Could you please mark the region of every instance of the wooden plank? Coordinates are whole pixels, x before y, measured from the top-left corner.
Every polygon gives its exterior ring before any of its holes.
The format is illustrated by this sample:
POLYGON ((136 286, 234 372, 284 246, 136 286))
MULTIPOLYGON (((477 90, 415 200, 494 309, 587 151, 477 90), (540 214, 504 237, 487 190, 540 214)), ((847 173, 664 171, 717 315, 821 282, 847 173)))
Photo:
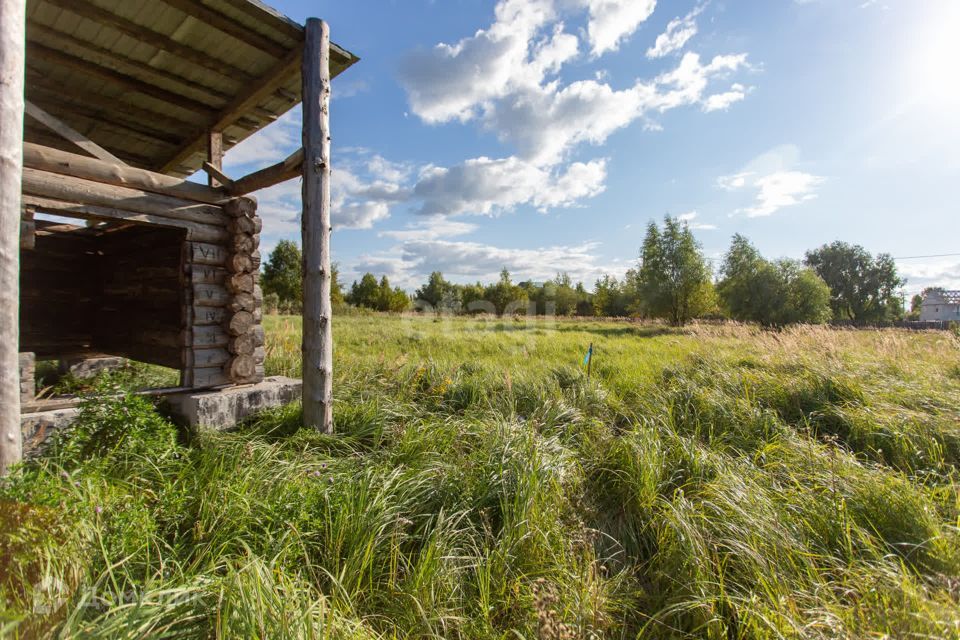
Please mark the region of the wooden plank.
POLYGON ((68 141, 100 160, 117 164, 125 164, 115 156, 79 132, 29 101, 25 101, 25 113, 68 141))
POLYGON ((37 62, 43 62, 76 70, 82 73, 111 83, 122 88, 140 93, 164 102, 178 108, 201 113, 208 117, 217 112, 216 107, 162 88, 139 79, 83 60, 37 43, 30 43, 28 48, 29 54, 28 63, 44 74, 44 68, 35 66, 37 62))
POLYGON ((116 123, 121 115, 135 122, 161 128, 166 133, 183 135, 184 131, 196 132, 200 130, 200 123, 203 119, 203 114, 180 109, 174 114, 157 112, 157 107, 151 106, 147 108, 125 102, 124 98, 91 93, 86 93, 81 97, 64 93, 61 84, 48 78, 36 70, 28 68, 27 79, 27 96, 34 96, 48 106, 54 103, 60 104, 66 110, 79 106, 95 107, 101 114, 109 114, 101 117, 116 123))
POLYGON ((279 163, 255 172, 236 180, 227 186, 227 190, 231 195, 240 196, 271 186, 302 175, 304 154, 302 147, 279 163))
POLYGON ((23 194, 23 202, 39 211, 56 215, 66 215, 87 220, 119 220, 138 224, 162 226, 185 229, 187 240, 209 243, 225 243, 229 238, 228 232, 222 227, 148 214, 138 213, 106 206, 86 205, 25 194, 23 194))
POLYGON ((190 273, 190 281, 195 284, 214 284, 223 286, 228 275, 228 271, 222 268, 204 265, 188 265, 190 273))
POLYGON ((41 170, 112 185, 131 188, 208 204, 224 203, 228 197, 224 192, 193 182, 143 169, 109 163, 32 143, 23 143, 24 166, 41 170))
POLYGON ((19 352, 19 249, 21 210, 20 174, 22 162, 24 87, 25 0, 0 0, 0 476, 6 475, 9 467, 22 459, 22 444, 20 418, 19 352))
POLYGON ((168 36, 127 19, 107 9, 102 8, 86 0, 45 0, 48 4, 52 4, 77 15, 125 34, 140 42, 145 43, 175 56, 183 60, 217 73, 229 80, 245 83, 253 79, 250 75, 233 65, 208 54, 176 41, 168 36))
POLYGON ((207 349, 194 349, 189 352, 189 360, 188 365, 194 368, 202 368, 222 366, 228 362, 231 357, 228 351, 222 348, 211 348, 207 349))
MULTIPOLYGON (((207 135, 207 160, 204 164, 204 169, 208 166, 214 171, 222 175, 223 149, 223 136, 222 131, 216 130, 210 130, 207 135)), ((215 188, 221 186, 215 174, 208 170, 208 186, 215 188)))
POLYGON ((208 183, 213 187, 228 187, 232 185, 233 181, 220 169, 214 166, 208 161, 203 161, 202 168, 208 175, 208 183))
POLYGON ((207 243, 191 242, 189 259, 191 263, 195 264, 219 266, 225 266, 230 253, 225 246, 207 243))
MULTIPOLYGON (((251 85, 249 90, 241 94, 221 110, 209 125, 207 130, 223 130, 230 126, 238 119, 257 106, 273 93, 276 88, 288 82, 292 75, 296 73, 299 67, 301 58, 301 49, 297 48, 289 53, 251 85)), ((187 141, 158 169, 165 173, 175 170, 184 162, 201 149, 207 138, 205 134, 187 141)))
POLYGON ((23 171, 22 188, 24 193, 63 201, 111 207, 168 218, 226 227, 228 219, 220 207, 130 188, 101 183, 26 167, 23 171))
POLYGON ((27 42, 34 42, 48 46, 53 45, 60 50, 72 48, 81 52, 80 56, 89 62, 155 84, 158 80, 204 96, 203 101, 219 104, 225 103, 230 99, 229 95, 208 86, 184 77, 139 61, 75 36, 31 20, 27 24, 27 42))
POLYGON ((227 306, 233 297, 225 287, 217 285, 197 284, 193 286, 193 301, 195 306, 202 307, 223 307, 227 306))
POLYGON ((287 48, 262 34, 236 22, 225 15, 207 7, 198 0, 163 0, 164 3, 174 7, 208 25, 275 58, 280 58, 287 52, 287 48))
POLYGON ((302 351, 303 373, 303 423, 324 433, 333 433, 332 400, 332 325, 330 238, 331 227, 330 210, 330 133, 329 122, 330 64, 329 27, 324 21, 311 17, 306 21, 302 69, 303 120, 302 129, 302 146, 304 151, 302 197, 303 297, 303 334, 302 351))
POLYGON ((193 305, 193 322, 194 326, 222 325, 226 319, 230 314, 225 307, 213 307, 193 305))
POLYGON ((211 325, 207 326, 193 327, 192 334, 191 346, 195 348, 226 347, 229 341, 229 337, 225 331, 220 327, 211 325))

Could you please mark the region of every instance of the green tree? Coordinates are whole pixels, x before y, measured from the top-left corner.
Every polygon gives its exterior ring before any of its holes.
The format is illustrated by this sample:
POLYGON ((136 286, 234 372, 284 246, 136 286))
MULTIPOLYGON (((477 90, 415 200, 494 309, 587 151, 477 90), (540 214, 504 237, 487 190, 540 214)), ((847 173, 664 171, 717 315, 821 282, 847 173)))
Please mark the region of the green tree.
POLYGON ((375 308, 380 311, 387 312, 401 312, 407 309, 410 303, 409 298, 405 292, 399 287, 391 288, 388 278, 385 274, 381 279, 377 289, 375 308))
POLYGON ((379 303, 380 287, 374 275, 368 272, 363 275, 359 283, 355 281, 352 285, 350 293, 348 297, 348 302, 358 307, 363 307, 371 309, 377 309, 379 303))
POLYGON ((288 240, 281 240, 270 254, 262 275, 262 287, 265 295, 275 294, 279 301, 279 306, 286 307, 293 305, 299 307, 302 303, 302 255, 300 249, 296 243, 288 240))
POLYGON ((713 301, 710 273, 698 244, 688 226, 674 218, 666 215, 662 232, 653 221, 648 226, 642 249, 638 271, 639 288, 646 311, 650 316, 666 318, 674 325, 682 325, 709 309, 713 301))
MULTIPOLYGON (((282 239, 271 253, 265 266, 261 282, 265 297, 271 295, 276 296, 278 309, 299 309, 302 305, 302 254, 298 245, 292 241, 282 239)), ((334 262, 331 267, 331 302, 336 308, 344 305, 344 295, 339 279, 339 267, 334 262)))
POLYGON ((894 260, 889 254, 880 254, 875 258, 861 246, 838 241, 807 252, 805 261, 829 286, 831 293, 831 307, 834 318, 862 323, 880 322, 898 319, 903 315, 902 301, 896 291, 907 282, 899 277, 894 260))
POLYGON ((829 306, 829 288, 811 269, 803 267, 795 261, 785 260, 771 262, 763 258, 749 240, 740 234, 736 234, 726 255, 721 270, 722 277, 717 286, 717 291, 724 308, 731 317, 738 320, 756 322, 766 326, 780 326, 796 323, 819 323, 828 320, 831 314, 829 306))
POLYGON ((458 311, 461 306, 461 292, 459 287, 445 279, 440 271, 431 272, 427 283, 415 291, 415 299, 428 303, 435 311, 458 311))
POLYGON ((525 304, 528 300, 527 292, 520 287, 513 284, 508 270, 504 268, 501 272, 499 281, 485 288, 485 299, 492 304, 497 314, 502 315, 509 312, 516 313, 526 310, 525 304))

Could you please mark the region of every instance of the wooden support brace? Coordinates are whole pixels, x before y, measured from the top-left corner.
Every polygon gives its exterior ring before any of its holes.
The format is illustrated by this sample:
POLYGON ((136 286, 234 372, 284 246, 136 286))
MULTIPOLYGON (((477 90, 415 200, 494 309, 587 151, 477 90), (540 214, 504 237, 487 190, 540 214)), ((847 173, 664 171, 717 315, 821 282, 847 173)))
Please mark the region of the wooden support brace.
POLYGON ((25 113, 62 137, 96 158, 108 162, 121 165, 126 165, 121 160, 66 124, 30 102, 25 100, 25 113))

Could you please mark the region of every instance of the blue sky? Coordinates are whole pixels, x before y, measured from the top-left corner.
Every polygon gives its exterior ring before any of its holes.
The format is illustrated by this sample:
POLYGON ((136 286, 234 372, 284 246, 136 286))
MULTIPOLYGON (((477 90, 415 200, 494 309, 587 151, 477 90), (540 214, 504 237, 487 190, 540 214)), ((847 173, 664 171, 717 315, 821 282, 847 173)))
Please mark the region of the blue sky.
MULTIPOLYGON (((504 265, 519 279, 547 279, 562 269, 589 286, 603 272, 619 276, 635 262, 646 223, 667 213, 687 218, 709 258, 720 258, 734 233, 745 233, 766 256, 801 258, 805 250, 839 238, 899 257, 960 253, 960 72, 960 3, 955 0, 796 0, 671 2, 650 0, 353 0, 343 3, 272 0, 271 4, 299 22, 314 14, 329 21, 333 40, 363 58, 333 82, 334 223, 333 252, 346 284, 368 269, 412 290, 437 268, 456 281, 492 280, 504 265)), ((227 153, 225 167, 234 176, 278 161, 299 146, 299 111, 293 112, 227 153)), ((264 222, 263 245, 268 252, 280 238, 298 238, 298 180, 257 193, 264 222)), ((960 256, 900 260, 909 293, 931 284, 960 288, 960 256)))

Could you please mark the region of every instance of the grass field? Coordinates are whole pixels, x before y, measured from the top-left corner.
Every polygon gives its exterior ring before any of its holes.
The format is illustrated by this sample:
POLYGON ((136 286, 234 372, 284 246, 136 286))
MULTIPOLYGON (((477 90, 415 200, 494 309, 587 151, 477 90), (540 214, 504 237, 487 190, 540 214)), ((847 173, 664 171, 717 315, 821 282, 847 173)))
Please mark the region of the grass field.
MULTIPOLYGON (((676 329, 627 323, 417 319, 350 315, 336 320, 335 437, 298 429, 298 407, 288 407, 230 434, 180 434, 141 399, 91 401, 73 433, 41 460, 20 470, 0 488, 0 574, 3 592, 2 633, 13 637, 170 638, 951 638, 960 635, 960 340, 952 334, 798 328, 779 333, 728 325, 676 329), (587 380, 581 359, 594 343, 593 376, 587 380)), ((296 318, 267 317, 267 374, 299 375, 299 324, 296 318)))

